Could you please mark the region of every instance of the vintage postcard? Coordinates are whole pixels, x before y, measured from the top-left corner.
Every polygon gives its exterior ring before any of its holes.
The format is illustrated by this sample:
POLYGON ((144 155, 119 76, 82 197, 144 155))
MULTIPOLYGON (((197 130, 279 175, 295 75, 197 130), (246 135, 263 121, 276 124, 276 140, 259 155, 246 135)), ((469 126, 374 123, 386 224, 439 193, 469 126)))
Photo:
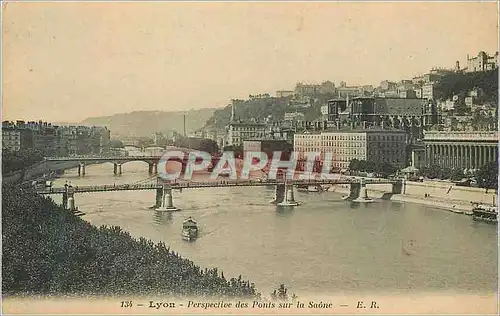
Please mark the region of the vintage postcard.
POLYGON ((498 2, 230 2, 75 2, 3 1, 2 6, 2 314, 150 314, 154 315, 253 314, 498 314, 498 2))

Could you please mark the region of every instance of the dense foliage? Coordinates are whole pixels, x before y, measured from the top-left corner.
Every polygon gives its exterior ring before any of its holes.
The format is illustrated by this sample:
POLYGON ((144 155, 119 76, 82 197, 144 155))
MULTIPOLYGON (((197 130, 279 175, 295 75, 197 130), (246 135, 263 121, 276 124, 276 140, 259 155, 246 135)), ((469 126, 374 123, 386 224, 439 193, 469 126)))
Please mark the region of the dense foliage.
MULTIPOLYGON (((470 175, 465 175, 464 170, 458 169, 443 168, 437 165, 432 165, 422 169, 420 174, 427 178, 432 179, 449 179, 453 181, 459 181, 465 178, 471 178, 470 175)), ((481 188, 496 189, 498 186, 498 166, 497 162, 490 162, 483 166, 475 173, 474 177, 477 182, 477 186, 481 188)))
MULTIPOLYGON (((450 179, 452 174, 452 169, 440 167, 439 165, 430 165, 432 166, 425 167, 420 170, 420 174, 425 177, 431 179, 439 179, 443 180, 446 179, 450 179)), ((457 178, 455 175, 455 179, 458 180, 457 178)), ((463 170, 462 172, 462 178, 463 176, 463 170)))
POLYGON ((26 168, 36 163, 44 160, 44 156, 42 152, 34 149, 22 149, 18 151, 13 151, 6 149, 2 149, 2 173, 3 175, 26 168))
POLYGON ((484 101, 489 102, 496 105, 498 101, 498 69, 484 72, 456 73, 452 73, 442 76, 436 86, 436 99, 444 100, 451 99, 454 95, 458 95, 464 98, 467 92, 475 88, 479 88, 484 94, 484 101))
POLYGON ((136 240, 118 227, 95 227, 56 205, 51 199, 42 197, 26 189, 4 186, 2 188, 2 230, 3 260, 2 281, 3 293, 7 295, 125 295, 129 294, 146 295, 168 295, 221 296, 254 298, 258 296, 253 285, 239 277, 228 280, 216 269, 204 270, 176 254, 162 243, 155 244, 143 238, 136 240))
POLYGON ((124 145, 122 141, 117 139, 112 139, 110 142, 110 147, 113 148, 124 148, 124 145))
POLYGON ((219 148, 217 142, 213 140, 204 138, 189 137, 183 138, 185 137, 177 137, 174 143, 174 146, 193 149, 213 154, 218 152, 219 148))
POLYGON ((351 171, 356 171, 374 173, 379 173, 388 175, 393 173, 398 169, 389 163, 385 162, 383 163, 379 163, 371 161, 360 160, 356 159, 352 159, 350 162, 349 169, 351 171))
POLYGON ((496 161, 488 163, 479 169, 476 175, 476 179, 479 187, 491 189, 497 189, 498 187, 498 163, 496 161))
MULTIPOLYGON (((291 97, 286 97, 280 98, 272 97, 253 99, 241 101, 235 105, 235 117, 243 120, 246 118, 253 118, 259 121, 261 121, 271 116, 273 121, 282 121, 285 113, 288 112, 300 112, 304 114, 306 121, 313 121, 317 119, 321 116, 321 106, 329 99, 333 98, 334 94, 318 94, 308 99, 311 106, 307 107, 302 107, 295 104, 291 97)), ((216 110, 211 118, 206 122, 205 126, 215 126, 220 129, 222 129, 229 123, 231 115, 231 106, 224 107, 226 108, 216 110)))

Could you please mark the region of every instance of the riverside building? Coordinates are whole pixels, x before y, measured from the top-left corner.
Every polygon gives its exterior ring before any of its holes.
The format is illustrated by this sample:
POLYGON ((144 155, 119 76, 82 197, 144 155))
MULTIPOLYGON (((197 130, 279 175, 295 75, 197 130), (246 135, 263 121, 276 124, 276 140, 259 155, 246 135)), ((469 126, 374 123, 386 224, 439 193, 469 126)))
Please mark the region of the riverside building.
POLYGON ((91 127, 83 126, 59 126, 49 123, 40 121, 36 122, 32 121, 26 122, 19 120, 15 122, 5 121, 2 124, 3 148, 14 151, 18 151, 22 149, 34 149, 42 151, 45 155, 52 156, 65 156, 93 154, 104 154, 110 151, 110 131, 104 127, 95 126, 91 127))
POLYGON ((470 169, 477 170, 489 162, 498 161, 498 131, 449 131, 427 131, 424 132, 425 156, 426 166, 437 165, 444 168, 470 169))
POLYGON ((338 130, 312 133, 308 132, 294 135, 294 151, 298 153, 299 159, 306 159, 308 152, 317 152, 321 154, 321 159, 324 160, 326 153, 331 153, 333 157, 331 168, 335 169, 348 169, 351 160, 355 159, 360 160, 364 160, 382 163, 386 162, 400 168, 405 166, 406 160, 406 153, 407 135, 405 131, 394 129, 366 128, 368 129, 338 130))

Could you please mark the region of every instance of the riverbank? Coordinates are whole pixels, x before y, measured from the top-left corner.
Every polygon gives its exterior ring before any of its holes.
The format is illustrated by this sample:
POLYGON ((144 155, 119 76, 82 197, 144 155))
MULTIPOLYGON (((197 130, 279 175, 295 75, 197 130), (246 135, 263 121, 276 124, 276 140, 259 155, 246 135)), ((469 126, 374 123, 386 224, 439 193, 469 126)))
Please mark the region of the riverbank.
POLYGON ((251 282, 244 280, 240 277, 227 279, 217 268, 203 269, 192 262, 178 255, 163 243, 156 243, 144 238, 134 238, 126 231, 117 226, 106 226, 96 227, 58 206, 49 198, 42 197, 30 189, 24 189, 3 184, 2 192, 3 249, 2 284, 3 294, 7 296, 24 295, 48 295, 52 296, 71 295, 79 296, 86 295, 114 296, 119 295, 138 295, 222 296, 236 298, 257 298, 258 294, 251 282))
MULTIPOLYGON (((392 189, 390 184, 384 185, 367 185, 367 190, 369 198, 389 200, 404 203, 415 203, 462 214, 470 214, 472 206, 470 202, 489 204, 495 203, 497 206, 497 198, 496 191, 477 188, 465 187, 457 186, 451 183, 434 181, 417 182, 405 181, 403 187, 403 192, 400 194, 391 194, 392 189)), ((328 191, 349 195, 349 185, 335 185, 330 187, 328 191)))

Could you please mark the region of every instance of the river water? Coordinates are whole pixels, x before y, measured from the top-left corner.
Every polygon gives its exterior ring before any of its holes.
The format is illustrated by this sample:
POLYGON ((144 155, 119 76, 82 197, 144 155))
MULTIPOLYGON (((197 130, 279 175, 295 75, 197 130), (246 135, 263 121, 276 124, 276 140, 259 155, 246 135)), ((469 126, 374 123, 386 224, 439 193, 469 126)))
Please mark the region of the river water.
MULTIPOLYGON (((83 219, 95 225, 118 225, 135 236, 165 242, 175 251, 204 268, 218 267, 228 278, 241 276, 254 282, 258 290, 266 294, 281 283, 285 283, 291 293, 301 294, 330 295, 344 293, 374 292, 379 293, 425 292, 492 293, 497 290, 497 226, 473 221, 470 217, 416 204, 383 201, 367 204, 359 204, 343 201, 341 194, 333 192, 317 193, 296 192, 295 199, 303 204, 295 208, 283 209, 268 203, 274 197, 274 189, 265 187, 208 188, 174 191, 174 205, 182 209, 179 213, 160 213, 148 208, 155 202, 155 191, 131 191, 76 194, 76 205, 86 214, 83 219), (194 242, 183 241, 180 236, 182 221, 192 215, 200 224, 200 237, 194 242)), ((80 185, 132 183, 147 178, 147 163, 131 162, 122 166, 122 176, 113 176, 113 167, 110 163, 88 166, 86 177, 79 178, 76 170, 70 170, 62 177, 54 181, 54 186, 62 186, 67 180, 73 185, 80 185)), ((54 200, 60 204, 61 196, 55 196, 54 200)))

